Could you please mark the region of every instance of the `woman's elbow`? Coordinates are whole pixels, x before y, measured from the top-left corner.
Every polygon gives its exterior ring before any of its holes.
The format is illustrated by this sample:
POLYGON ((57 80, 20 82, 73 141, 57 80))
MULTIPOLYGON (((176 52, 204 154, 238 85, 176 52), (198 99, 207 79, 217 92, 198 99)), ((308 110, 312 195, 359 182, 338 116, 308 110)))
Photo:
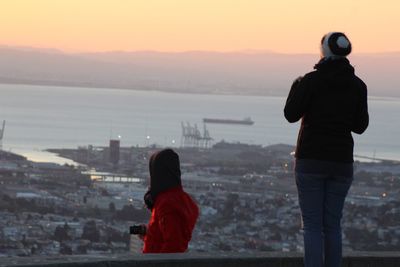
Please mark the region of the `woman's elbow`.
POLYGON ((367 120, 366 122, 365 122, 362 124, 358 125, 355 127, 353 127, 352 132, 353 132, 360 135, 363 134, 368 127, 369 123, 367 120))
POLYGON ((284 115, 286 119, 289 123, 293 123, 298 121, 301 117, 296 114, 293 114, 295 113, 288 111, 290 110, 285 109, 284 111, 284 115))

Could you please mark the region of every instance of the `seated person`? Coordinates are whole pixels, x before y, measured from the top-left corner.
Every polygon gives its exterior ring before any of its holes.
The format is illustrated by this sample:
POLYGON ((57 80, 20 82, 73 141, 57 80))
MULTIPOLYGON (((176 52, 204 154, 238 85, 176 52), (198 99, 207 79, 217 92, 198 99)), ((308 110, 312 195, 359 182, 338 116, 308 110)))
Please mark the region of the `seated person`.
POLYGON ((179 158, 178 154, 171 149, 164 149, 152 155, 149 162, 150 178, 150 187, 144 198, 145 204, 151 212, 151 218, 146 228, 146 233, 142 237, 144 241, 143 253, 180 253, 186 251, 199 214, 199 208, 192 198, 183 190, 181 182, 181 175, 179 158))

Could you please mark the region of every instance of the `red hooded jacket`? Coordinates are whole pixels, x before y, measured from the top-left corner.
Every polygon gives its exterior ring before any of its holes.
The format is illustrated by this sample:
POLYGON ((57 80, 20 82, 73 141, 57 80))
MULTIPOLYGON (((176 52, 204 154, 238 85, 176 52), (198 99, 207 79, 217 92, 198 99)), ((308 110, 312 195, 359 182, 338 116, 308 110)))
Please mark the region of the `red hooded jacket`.
POLYGON ((188 244, 191 239, 192 233, 199 214, 199 210, 197 205, 189 195, 183 191, 182 186, 177 186, 159 193, 156 197, 150 221, 147 227, 147 231, 144 240, 144 244, 143 253, 177 253, 184 252, 188 249, 188 244))

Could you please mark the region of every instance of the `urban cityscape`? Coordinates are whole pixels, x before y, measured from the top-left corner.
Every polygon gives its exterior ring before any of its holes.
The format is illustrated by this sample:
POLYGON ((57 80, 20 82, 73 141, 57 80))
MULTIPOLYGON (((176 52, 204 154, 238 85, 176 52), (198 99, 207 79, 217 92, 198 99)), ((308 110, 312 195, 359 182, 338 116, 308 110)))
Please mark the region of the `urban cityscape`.
MULTIPOLYGON (((119 138, 105 141, 105 146, 89 145, 72 149, 49 149, 48 151, 74 161, 76 165, 36 162, 31 161, 24 157, 4 150, 0 150, 0 257, 67 255, 88 255, 128 253, 141 253, 142 240, 129 235, 129 225, 147 223, 150 213, 143 204, 143 196, 147 189, 149 180, 148 163, 150 155, 161 148, 155 145, 141 146, 121 146, 119 138)), ((231 251, 253 253, 264 251, 303 252, 303 241, 297 195, 293 172, 294 165, 293 146, 280 144, 266 146, 219 141, 215 143, 205 125, 202 134, 196 127, 182 122, 182 135, 180 147, 175 149, 180 156, 183 185, 186 191, 191 194, 199 205, 201 213, 189 247, 190 252, 227 252, 231 251)), ((343 225, 343 242, 345 251, 400 251, 400 162, 375 159, 364 159, 355 161, 355 175, 353 184, 345 205, 343 225)))

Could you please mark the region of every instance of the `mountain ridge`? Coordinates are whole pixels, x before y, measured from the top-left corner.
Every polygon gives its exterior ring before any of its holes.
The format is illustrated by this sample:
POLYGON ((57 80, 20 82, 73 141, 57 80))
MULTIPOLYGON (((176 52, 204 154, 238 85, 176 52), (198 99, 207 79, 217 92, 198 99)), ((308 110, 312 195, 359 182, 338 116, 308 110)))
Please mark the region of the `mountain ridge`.
MULTIPOLYGON (((268 51, 250 51, 228 52, 200 51, 170 52, 144 51, 112 51, 89 53, 67 53, 54 49, 42 49, 13 47, 0 45, 0 83, 17 83, 41 85, 94 87, 190 93, 256 95, 272 95, 285 96, 288 91, 293 80, 297 77, 312 70, 313 66, 319 59, 317 54, 285 54, 268 51)), ((369 86, 371 95, 400 97, 397 87, 400 83, 400 78, 396 71, 400 66, 400 52, 391 52, 387 53, 355 54, 349 57, 358 74, 369 86)))

